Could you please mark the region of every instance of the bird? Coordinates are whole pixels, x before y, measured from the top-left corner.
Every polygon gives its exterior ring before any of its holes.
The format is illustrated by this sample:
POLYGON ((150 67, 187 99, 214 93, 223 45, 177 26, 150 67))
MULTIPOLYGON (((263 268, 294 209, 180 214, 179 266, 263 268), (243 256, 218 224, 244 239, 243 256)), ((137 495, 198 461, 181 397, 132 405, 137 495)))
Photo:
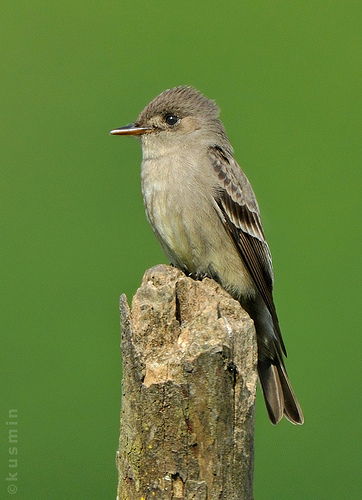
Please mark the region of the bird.
POLYGON ((218 282, 247 312, 254 322, 258 351, 258 375, 270 422, 275 425, 284 417, 294 424, 304 424, 303 414, 288 377, 283 356, 287 355, 280 328, 273 297, 274 278, 271 255, 262 226, 259 207, 252 187, 243 171, 235 160, 233 150, 223 125, 219 118, 220 111, 215 101, 209 99, 193 87, 183 85, 166 90, 154 98, 141 112, 135 122, 111 131, 110 135, 131 135, 140 138, 142 150, 141 185, 146 214, 153 230, 171 264, 195 279, 211 278, 218 282))

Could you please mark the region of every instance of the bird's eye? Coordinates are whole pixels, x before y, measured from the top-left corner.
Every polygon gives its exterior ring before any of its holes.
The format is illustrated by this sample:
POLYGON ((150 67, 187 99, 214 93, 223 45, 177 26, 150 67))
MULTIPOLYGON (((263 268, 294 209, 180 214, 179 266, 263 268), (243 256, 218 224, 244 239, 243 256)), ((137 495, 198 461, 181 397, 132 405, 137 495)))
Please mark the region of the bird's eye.
POLYGON ((179 117, 175 115, 171 114, 167 114, 165 117, 165 121, 167 124, 168 125, 172 126, 178 123, 179 121, 179 117))

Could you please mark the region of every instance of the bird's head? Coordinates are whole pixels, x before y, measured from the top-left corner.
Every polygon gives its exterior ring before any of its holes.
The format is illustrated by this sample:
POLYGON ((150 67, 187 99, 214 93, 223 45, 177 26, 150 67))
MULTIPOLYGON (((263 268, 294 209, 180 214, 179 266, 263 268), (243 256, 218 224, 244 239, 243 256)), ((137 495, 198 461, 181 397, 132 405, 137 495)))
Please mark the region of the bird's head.
POLYGON ((189 86, 180 86, 164 91, 151 101, 140 114, 134 123, 111 131, 111 135, 132 135, 140 137, 143 148, 153 146, 170 148, 174 145, 178 147, 194 141, 215 143, 221 140, 228 142, 224 128, 218 117, 219 109, 215 102, 203 96, 200 92, 189 86))

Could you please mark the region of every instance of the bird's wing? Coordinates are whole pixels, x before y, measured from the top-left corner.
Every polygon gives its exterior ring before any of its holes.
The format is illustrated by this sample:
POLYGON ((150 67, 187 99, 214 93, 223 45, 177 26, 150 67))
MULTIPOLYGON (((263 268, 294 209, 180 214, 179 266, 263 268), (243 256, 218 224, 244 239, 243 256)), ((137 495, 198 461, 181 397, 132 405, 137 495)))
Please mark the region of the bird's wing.
POLYGON ((274 280, 270 250, 265 239, 260 217, 259 208, 252 188, 247 178, 233 157, 216 146, 209 149, 209 157, 219 181, 220 187, 215 194, 215 201, 219 209, 219 213, 243 260, 252 278, 272 317, 275 333, 285 354, 285 348, 282 338, 272 294, 274 280))

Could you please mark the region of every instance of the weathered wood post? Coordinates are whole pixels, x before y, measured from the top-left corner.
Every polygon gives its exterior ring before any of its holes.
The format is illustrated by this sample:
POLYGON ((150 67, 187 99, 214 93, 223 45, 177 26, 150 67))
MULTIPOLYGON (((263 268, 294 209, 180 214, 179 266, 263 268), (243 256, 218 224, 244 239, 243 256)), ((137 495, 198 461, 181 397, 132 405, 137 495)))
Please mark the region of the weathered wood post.
POLYGON ((116 458, 119 472, 118 500, 179 500, 249 500, 253 498, 254 412, 257 376, 257 349, 253 323, 238 303, 212 280, 194 281, 175 268, 159 265, 147 271, 129 309, 126 297, 122 295, 120 304, 121 314, 123 371, 123 393, 119 450, 116 458))

